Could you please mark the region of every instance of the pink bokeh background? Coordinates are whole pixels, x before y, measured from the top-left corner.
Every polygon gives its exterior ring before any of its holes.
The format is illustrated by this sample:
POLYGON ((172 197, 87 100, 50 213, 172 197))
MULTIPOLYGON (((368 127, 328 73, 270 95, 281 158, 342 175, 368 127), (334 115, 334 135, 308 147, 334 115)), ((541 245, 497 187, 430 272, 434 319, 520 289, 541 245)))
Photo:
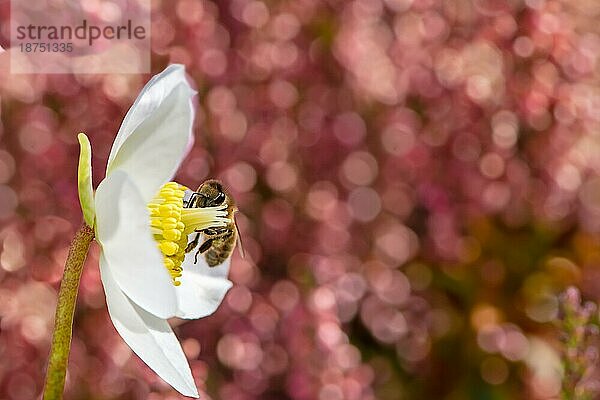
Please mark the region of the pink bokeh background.
MULTIPOLYGON (((171 63, 183 63, 199 92, 194 144, 176 179, 191 188, 208 178, 219 178, 230 188, 240 207, 238 218, 247 258, 235 253, 230 276, 234 285, 216 314, 191 322, 173 321, 203 398, 208 399, 527 399, 557 399, 561 388, 561 340, 556 328, 560 292, 568 285, 578 285, 586 297, 597 300, 600 292, 600 136, 599 3, 592 1, 525 0, 370 0, 228 1, 181 0, 152 2, 152 69, 155 74, 171 63)), ((81 222, 76 186, 77 132, 86 132, 93 144, 94 185, 100 181, 118 124, 150 75, 9 75, 8 51, 0 55, 0 398, 15 400, 37 398, 42 389, 57 290, 70 239, 81 222)), ((98 248, 93 244, 82 278, 65 399, 175 399, 180 397, 135 357, 110 324, 98 271, 98 248)), ((9 2, 0 2, 0 45, 8 47, 9 2)))

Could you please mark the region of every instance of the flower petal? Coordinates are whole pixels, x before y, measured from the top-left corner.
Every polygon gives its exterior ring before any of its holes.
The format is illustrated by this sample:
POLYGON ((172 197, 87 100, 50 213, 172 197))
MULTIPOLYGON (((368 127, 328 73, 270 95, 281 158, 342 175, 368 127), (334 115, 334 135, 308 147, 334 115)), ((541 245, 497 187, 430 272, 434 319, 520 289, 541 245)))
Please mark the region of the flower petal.
POLYGON ((143 200, 147 203, 155 195, 160 186, 172 178, 180 164, 192 139, 192 126, 194 115, 192 99, 195 94, 186 79, 183 65, 171 65, 160 74, 154 77, 144 88, 127 114, 115 139, 109 158, 107 168, 107 176, 115 170, 120 169, 128 173, 141 192, 143 200))
POLYGON ((149 225, 150 219, 146 206, 139 193, 127 175, 121 171, 115 171, 101 182, 96 193, 96 235, 111 269, 113 277, 123 292, 133 301, 142 308, 159 317, 166 318, 174 316, 177 306, 175 288, 162 260, 162 256, 152 236, 149 225))
POLYGON ((176 86, 182 83, 187 84, 184 65, 179 64, 171 64, 160 73, 152 77, 148 83, 143 87, 134 103, 128 111, 122 123, 112 146, 108 161, 109 167, 122 145, 136 129, 139 125, 155 112, 161 105, 164 100, 176 86))
POLYGON ((94 225, 95 214, 94 197, 92 183, 91 152, 91 147, 88 137, 83 133, 78 133, 78 139, 80 146, 80 153, 78 167, 78 192, 84 220, 88 226, 93 227, 94 225))
POLYGON ((133 351, 159 376, 183 395, 198 398, 198 392, 186 358, 178 341, 166 320, 158 318, 148 313, 129 300, 120 289, 103 254, 100 259, 100 270, 110 317, 117 331, 133 351))
POLYGON ((232 287, 232 282, 227 279, 231 260, 231 256, 222 264, 216 267, 209 267, 206 262, 203 256, 199 255, 197 264, 194 264, 194 258, 195 250, 187 254, 183 264, 183 274, 180 280, 182 284, 177 288, 178 306, 177 317, 188 319, 195 319, 204 317, 213 313, 221 303, 227 292, 232 287))

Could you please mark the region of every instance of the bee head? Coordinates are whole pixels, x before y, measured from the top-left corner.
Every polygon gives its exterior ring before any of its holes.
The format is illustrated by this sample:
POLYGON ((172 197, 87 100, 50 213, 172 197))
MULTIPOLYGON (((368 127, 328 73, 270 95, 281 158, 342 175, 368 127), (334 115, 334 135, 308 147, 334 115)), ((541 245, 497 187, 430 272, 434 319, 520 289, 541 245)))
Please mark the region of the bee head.
POLYGON ((201 207, 209 207, 218 206, 222 204, 226 201, 227 197, 225 190, 220 182, 215 180, 208 180, 199 187, 197 192, 200 196, 199 202, 201 207))

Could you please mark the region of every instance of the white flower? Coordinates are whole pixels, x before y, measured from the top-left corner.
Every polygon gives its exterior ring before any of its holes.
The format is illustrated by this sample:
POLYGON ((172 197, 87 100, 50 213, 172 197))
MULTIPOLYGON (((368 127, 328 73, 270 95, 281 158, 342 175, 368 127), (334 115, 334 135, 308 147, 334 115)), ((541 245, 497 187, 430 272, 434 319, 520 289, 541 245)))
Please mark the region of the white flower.
POLYGON ((101 247, 100 270, 110 316, 117 331, 136 354, 163 379, 185 396, 199 397, 188 363, 180 345, 166 319, 176 317, 191 319, 204 317, 214 312, 232 284, 227 278, 230 258, 218 267, 209 268, 200 256, 198 265, 193 263, 193 253, 185 255, 184 250, 188 235, 195 229, 222 226, 228 221, 223 207, 182 209, 185 187, 171 181, 193 139, 192 126, 194 115, 192 100, 195 93, 186 81, 184 67, 172 64, 146 85, 127 114, 114 141, 108 161, 106 177, 100 184, 94 196, 91 185, 90 146, 85 135, 80 134, 81 152, 79 170, 79 192, 86 222, 95 227, 96 239, 101 247))

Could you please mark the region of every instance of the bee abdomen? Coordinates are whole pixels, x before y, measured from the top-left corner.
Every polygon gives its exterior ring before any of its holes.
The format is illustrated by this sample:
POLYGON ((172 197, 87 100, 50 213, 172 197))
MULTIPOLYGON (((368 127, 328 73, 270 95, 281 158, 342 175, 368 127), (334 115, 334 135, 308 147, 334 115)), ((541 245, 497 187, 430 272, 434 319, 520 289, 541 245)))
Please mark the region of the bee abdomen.
POLYGON ((229 233, 221 237, 214 239, 210 248, 205 252, 204 256, 208 266, 213 267, 217 266, 223 263, 229 256, 233 250, 235 246, 236 240, 235 234, 235 230, 231 230, 229 233))

